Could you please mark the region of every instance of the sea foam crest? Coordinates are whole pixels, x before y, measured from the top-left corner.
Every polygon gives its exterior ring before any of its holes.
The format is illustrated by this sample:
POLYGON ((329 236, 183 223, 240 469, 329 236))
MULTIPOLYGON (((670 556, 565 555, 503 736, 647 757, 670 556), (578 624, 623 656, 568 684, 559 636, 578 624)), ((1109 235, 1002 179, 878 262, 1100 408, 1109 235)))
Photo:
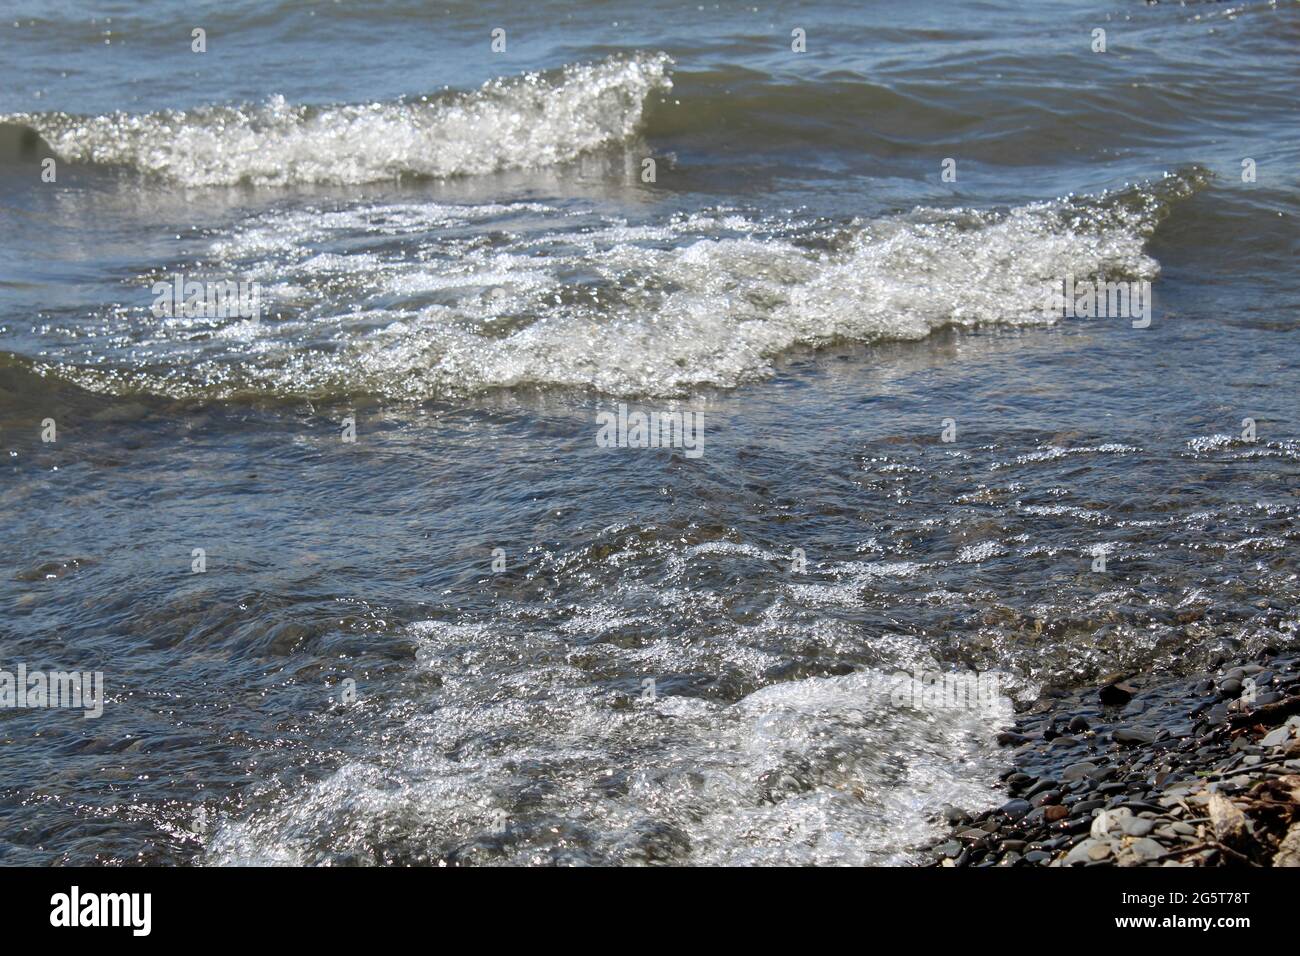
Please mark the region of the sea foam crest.
POLYGON ((1064 274, 1153 279, 1160 269, 1144 245, 1170 202, 1195 186, 1191 178, 1104 195, 1037 203, 1005 210, 925 209, 840 224, 745 218, 728 209, 633 224, 594 209, 554 209, 534 203, 471 205, 345 203, 343 208, 269 212, 214 240, 208 251, 212 269, 263 283, 266 320, 252 328, 192 319, 164 325, 132 312, 107 316, 112 333, 134 336, 131 350, 115 352, 102 338, 66 342, 56 371, 90 388, 114 391, 124 387, 170 395, 325 397, 362 391, 395 399, 456 398, 496 389, 547 387, 584 389, 622 397, 687 395, 699 388, 735 386, 771 375, 782 354, 839 343, 920 340, 945 327, 1044 325, 1055 321, 1042 307, 1046 291, 1064 274), (357 240, 401 235, 401 244, 356 250, 357 240), (483 242, 488 228, 501 234, 483 242))
POLYGON ((217 106, 142 114, 117 113, 88 117, 60 113, 22 114, 6 119, 33 128, 66 161, 126 166, 188 186, 330 184, 356 184, 408 177, 449 177, 551 165, 571 160, 587 151, 627 139, 638 128, 649 94, 670 89, 670 58, 663 54, 639 54, 488 82, 478 90, 402 101, 324 107, 288 104, 281 97, 259 106, 217 106))

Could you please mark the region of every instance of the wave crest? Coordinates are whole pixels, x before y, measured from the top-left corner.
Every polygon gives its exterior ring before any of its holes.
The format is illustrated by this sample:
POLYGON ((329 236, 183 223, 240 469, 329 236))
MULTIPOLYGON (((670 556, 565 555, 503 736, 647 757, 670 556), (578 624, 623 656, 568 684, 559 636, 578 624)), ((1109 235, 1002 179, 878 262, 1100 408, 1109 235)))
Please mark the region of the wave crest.
POLYGON ((214 107, 140 114, 117 113, 88 117, 60 113, 22 114, 6 118, 36 130, 65 161, 124 166, 190 186, 331 184, 349 185, 405 178, 442 178, 552 165, 571 160, 587 151, 628 139, 640 124, 648 96, 671 88, 669 57, 663 53, 613 57, 594 64, 569 65, 558 70, 493 80, 474 92, 444 94, 405 101, 322 107, 289 104, 279 97, 262 106, 214 107))
POLYGON ((593 209, 557 208, 536 202, 476 205, 343 203, 340 207, 270 211, 213 240, 204 259, 213 277, 261 283, 265 319, 155 318, 141 310, 117 309, 100 316, 101 334, 49 343, 60 359, 44 368, 93 390, 234 399, 259 396, 324 398, 364 393, 400 400, 455 399, 500 388, 573 388, 626 397, 681 396, 707 387, 733 387, 771 375, 781 356, 799 348, 922 339, 945 327, 1052 325, 1044 294, 1066 275, 1149 281, 1160 273, 1145 244, 1173 203, 1201 187, 1205 174, 1195 168, 1159 182, 1092 197, 1075 197, 1000 210, 934 209, 842 222, 755 218, 725 209, 633 223, 593 209))

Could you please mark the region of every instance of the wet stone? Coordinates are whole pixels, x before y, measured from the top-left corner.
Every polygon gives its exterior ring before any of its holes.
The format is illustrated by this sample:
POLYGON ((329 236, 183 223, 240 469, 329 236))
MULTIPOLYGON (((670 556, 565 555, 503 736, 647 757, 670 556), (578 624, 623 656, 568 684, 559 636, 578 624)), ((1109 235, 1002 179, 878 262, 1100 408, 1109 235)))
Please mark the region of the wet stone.
POLYGON ((943 814, 945 821, 953 826, 970 822, 971 818, 965 810, 952 806, 944 807, 943 814))
POLYGON ((1068 767, 1061 773, 1061 779, 1065 781, 1071 781, 1083 778, 1096 771, 1098 768, 1096 764, 1089 762, 1079 762, 1068 767))
POLYGON ((1102 800, 1089 800, 1076 803, 1070 810, 1070 815, 1075 817, 1084 816, 1089 816, 1093 811, 1101 809, 1106 806, 1106 801, 1102 800))
POLYGON ((1126 704, 1130 701, 1135 690, 1127 685, 1121 683, 1102 687, 1097 694, 1103 705, 1110 706, 1118 706, 1126 704))
POLYGON ((1153 743, 1156 734, 1148 731, 1129 728, 1125 728, 1114 731, 1112 737, 1117 743, 1132 745, 1153 743))
POLYGON ((1021 799, 1015 799, 1008 802, 999 808, 999 812, 1013 820, 1019 819, 1027 814, 1031 811, 1032 807, 1028 801, 1021 799))
POLYGON ((1057 787, 1057 782, 1049 778, 1041 778, 1034 786, 1030 788, 1024 793, 1024 797, 1031 800, 1038 795, 1045 792, 1053 790, 1057 787))

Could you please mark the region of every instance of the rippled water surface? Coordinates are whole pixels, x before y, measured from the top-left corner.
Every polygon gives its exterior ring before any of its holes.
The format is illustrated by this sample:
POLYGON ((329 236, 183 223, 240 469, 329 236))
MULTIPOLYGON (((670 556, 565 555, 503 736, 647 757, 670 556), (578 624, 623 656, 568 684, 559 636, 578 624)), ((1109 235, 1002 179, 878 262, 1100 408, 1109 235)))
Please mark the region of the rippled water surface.
POLYGON ((40 3, 16 0, 0 30, 0 457, 0 668, 103 670, 109 699, 97 721, 75 712, 0 708, 0 863, 532 863, 875 864, 914 862, 941 805, 996 802, 997 731, 1045 685, 1076 685, 1117 669, 1190 674, 1221 653, 1296 641, 1300 504, 1297 58, 1300 3, 812 3, 795 12, 736 4, 638 4, 40 3), (1043 284, 1067 275, 1153 283, 1153 322, 1044 317, 1043 284), (619 407, 703 413, 703 451, 599 448, 596 416, 619 407), (1005 697, 983 710, 917 710, 891 701, 889 676, 901 669, 995 674, 1005 697), (261 320, 155 315, 153 285, 173 278, 258 283, 261 320), (206 28, 208 53, 190 52, 193 27, 206 28), (793 28, 807 31, 807 53, 790 52, 793 28))

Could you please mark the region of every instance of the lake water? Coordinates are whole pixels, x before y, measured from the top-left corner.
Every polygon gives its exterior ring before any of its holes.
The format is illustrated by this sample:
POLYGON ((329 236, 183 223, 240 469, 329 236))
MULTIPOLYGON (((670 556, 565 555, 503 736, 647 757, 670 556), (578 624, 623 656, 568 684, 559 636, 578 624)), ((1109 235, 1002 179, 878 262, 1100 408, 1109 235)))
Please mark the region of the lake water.
POLYGON ((0 708, 0 863, 884 864, 914 862, 941 805, 998 802, 996 731, 1043 686, 1081 684, 1111 670, 1192 673, 1218 654, 1294 642, 1299 594, 1300 144, 1296 91, 1300 3, 813 2, 781 10, 731 3, 106 2, 11 0, 0 28, 0 669, 102 671, 104 711, 0 708), (1097 278, 1151 289, 1149 320, 1048 315, 1045 287, 1097 278), (980 708, 899 706, 888 690, 898 671, 984 675, 1000 692, 980 708), (623 412, 700 414, 697 448, 601 447, 599 422, 623 412), (257 316, 158 314, 156 286, 176 280, 257 286, 257 316))

